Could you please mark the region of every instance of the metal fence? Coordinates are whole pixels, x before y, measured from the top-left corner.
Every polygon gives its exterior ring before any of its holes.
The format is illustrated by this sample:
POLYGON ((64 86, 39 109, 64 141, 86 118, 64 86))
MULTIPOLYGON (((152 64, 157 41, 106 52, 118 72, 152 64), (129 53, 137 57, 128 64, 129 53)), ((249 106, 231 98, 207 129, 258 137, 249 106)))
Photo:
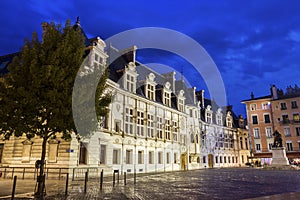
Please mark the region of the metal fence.
MULTIPOLYGON (((45 173, 46 179, 65 179, 68 173, 70 174, 70 178, 72 178, 72 180, 78 179, 82 179, 85 177, 85 173, 88 172, 90 178, 96 178, 100 177, 101 169, 97 168, 55 168, 47 167, 49 168, 45 168, 45 173)), ((7 179, 13 179, 14 176, 17 176, 22 179, 36 179, 38 175, 38 169, 37 169, 33 167, 0 167, 0 177, 7 179)))

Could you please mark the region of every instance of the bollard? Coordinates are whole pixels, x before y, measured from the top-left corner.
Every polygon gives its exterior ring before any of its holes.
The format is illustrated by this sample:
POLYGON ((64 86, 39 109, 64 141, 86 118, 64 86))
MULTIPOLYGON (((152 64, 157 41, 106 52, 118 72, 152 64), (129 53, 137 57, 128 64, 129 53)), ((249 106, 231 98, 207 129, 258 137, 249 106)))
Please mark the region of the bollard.
POLYGON ((72 181, 76 180, 75 179, 75 168, 73 168, 73 170, 72 181))
POLYGON ((16 184, 17 180, 17 176, 14 176, 13 186, 12 191, 12 195, 11 199, 13 200, 14 199, 16 184))
POLYGON ((68 185, 69 177, 69 173, 67 173, 66 176, 66 183, 65 192, 65 196, 69 195, 68 194, 68 185))
POLYGON ((59 181, 61 178, 61 168, 59 168, 59 181))
POLYGON ((102 169, 100 177, 100 189, 102 192, 103 180, 103 169, 102 169))
POLYGON ((119 170, 117 171, 118 177, 118 185, 119 183, 119 170))
POLYGON ((126 185, 126 172, 124 172, 124 185, 126 185))
POLYGON ((34 181, 36 178, 37 169, 35 167, 34 172, 34 181))
POLYGON ((84 189, 84 193, 88 192, 87 191, 87 187, 88 177, 88 172, 85 172, 85 180, 84 189))
POLYGON ((134 184, 136 184, 136 170, 134 168, 134 184))
POLYGON ((42 196, 39 197, 40 200, 43 200, 45 195, 46 195, 46 191, 45 188, 46 190, 45 185, 45 174, 41 176, 40 177, 40 181, 42 181, 43 182, 42 187, 42 196))
POLYGON ((25 171, 25 166, 23 169, 23 173, 22 178, 24 181, 25 171))
POLYGON ((115 173, 113 173, 113 188, 115 185, 115 173))
POLYGON ((14 168, 12 168, 12 180, 14 176, 14 168))

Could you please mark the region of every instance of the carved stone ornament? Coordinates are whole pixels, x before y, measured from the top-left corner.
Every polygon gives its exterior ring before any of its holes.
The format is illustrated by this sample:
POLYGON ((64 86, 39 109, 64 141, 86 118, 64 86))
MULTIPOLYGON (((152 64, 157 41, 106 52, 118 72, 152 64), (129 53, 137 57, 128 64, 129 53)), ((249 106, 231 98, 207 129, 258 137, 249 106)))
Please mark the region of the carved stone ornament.
POLYGON ((47 142, 50 144, 59 144, 60 142, 60 141, 56 139, 52 139, 47 142))
POLYGON ((150 80, 148 81, 154 82, 155 76, 153 73, 151 73, 146 77, 150 80))
POLYGON ((169 82, 166 82, 165 84, 165 88, 168 89, 170 89, 171 85, 169 82))
POLYGON ((133 62, 129 62, 128 66, 129 70, 135 71, 136 66, 135 65, 133 62))
POLYGON ((25 145, 32 145, 34 143, 28 139, 27 139, 22 142, 24 146, 25 145))
POLYGON ((97 43, 103 47, 104 49, 106 46, 106 45, 104 41, 99 37, 97 37, 97 43))
POLYGON ((184 90, 180 90, 179 95, 181 97, 185 96, 184 95, 184 90))

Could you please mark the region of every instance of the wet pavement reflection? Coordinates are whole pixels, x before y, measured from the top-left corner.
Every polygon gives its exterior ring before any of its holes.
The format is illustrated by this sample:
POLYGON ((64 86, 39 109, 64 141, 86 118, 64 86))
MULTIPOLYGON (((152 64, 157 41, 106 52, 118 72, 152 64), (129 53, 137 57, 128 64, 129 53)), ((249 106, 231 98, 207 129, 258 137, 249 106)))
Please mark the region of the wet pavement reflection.
MULTIPOLYGON (((65 180, 47 180, 46 184, 47 190, 47 195, 45 199, 68 199, 72 200, 91 199, 148 199, 152 200, 157 199, 220 199, 224 200, 243 199, 255 199, 259 200, 268 199, 300 199, 300 171, 292 170, 269 170, 254 168, 224 168, 220 169, 205 169, 189 171, 168 172, 164 173, 137 174, 136 184, 134 184, 133 174, 127 174, 127 185, 124 184, 122 175, 119 181, 113 188, 112 177, 104 177, 103 191, 100 191, 99 182, 99 178, 89 180, 86 193, 84 193, 84 180, 69 181, 69 190, 68 197, 64 196, 65 180)), ((28 180, 18 180, 17 187, 17 193, 20 198, 15 199, 33 198, 33 189, 36 181, 27 179, 28 180)), ((0 179, 0 199, 9 199, 12 183, 10 179, 0 179)))
POLYGON ((138 183, 135 188, 135 193, 148 199, 228 199, 242 199, 259 197, 292 192, 300 192, 300 186, 299 182, 300 178, 300 171, 269 170, 259 169, 245 169, 235 168, 233 169, 211 169, 191 171, 156 174, 138 179, 138 183))

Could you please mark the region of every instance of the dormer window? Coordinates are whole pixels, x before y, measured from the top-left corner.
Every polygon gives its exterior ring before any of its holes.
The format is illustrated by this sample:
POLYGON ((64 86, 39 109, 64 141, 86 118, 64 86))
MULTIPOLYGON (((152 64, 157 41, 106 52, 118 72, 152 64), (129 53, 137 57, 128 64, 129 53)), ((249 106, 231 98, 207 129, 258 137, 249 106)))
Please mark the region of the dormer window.
POLYGON ((135 93, 136 91, 136 78, 138 74, 136 72, 136 67, 134 63, 132 62, 130 62, 127 67, 124 75, 124 89, 132 93, 135 93))
POLYGON ((222 116, 223 115, 219 114, 217 116, 217 123, 218 125, 222 125, 222 116))
POLYGON ((179 111, 184 112, 185 108, 184 110, 184 102, 185 104, 184 100, 185 102, 184 91, 182 90, 181 89, 177 97, 177 106, 179 111))
POLYGON ((165 105, 170 106, 171 105, 170 98, 170 93, 168 92, 164 92, 164 103, 165 105))
POLYGON ((95 54, 95 60, 94 61, 98 64, 102 64, 104 59, 99 55, 97 54, 95 54))
POLYGON ((147 86, 147 94, 146 92, 147 98, 149 98, 150 100, 154 100, 154 96, 155 94, 154 90, 154 86, 149 84, 147 86))
POLYGON ((146 81, 145 92, 146 98, 147 98, 154 101, 155 99, 155 88, 156 84, 154 80, 155 76, 153 73, 150 73, 147 77, 146 81))
POLYGON ((226 126, 228 127, 232 127, 232 120, 231 113, 229 112, 227 113, 226 122, 226 126))
POLYGON ((126 76, 126 88, 129 92, 133 92, 135 87, 134 88, 135 82, 134 77, 128 74, 126 76))
POLYGON ((184 100, 182 99, 178 99, 178 109, 179 111, 184 112, 184 100))
POLYGON ((99 69, 105 65, 106 64, 106 60, 108 56, 105 52, 104 49, 106 46, 105 42, 99 37, 96 38, 92 40, 93 46, 91 52, 91 57, 89 59, 89 64, 95 66, 93 67, 98 67, 99 69))
POLYGON ((211 122, 212 124, 212 114, 211 107, 212 106, 208 105, 205 114, 206 112, 206 122, 210 124, 211 122))
POLYGON ((212 123, 212 114, 209 112, 207 112, 206 117, 206 122, 208 123, 212 123))
POLYGON ((216 121, 217 125, 222 125, 222 115, 220 107, 217 111, 216 116, 216 121))
POLYGON ((163 102, 165 105, 170 107, 171 105, 171 91, 170 86, 171 86, 169 82, 168 81, 165 85, 164 89, 163 90, 163 102))

